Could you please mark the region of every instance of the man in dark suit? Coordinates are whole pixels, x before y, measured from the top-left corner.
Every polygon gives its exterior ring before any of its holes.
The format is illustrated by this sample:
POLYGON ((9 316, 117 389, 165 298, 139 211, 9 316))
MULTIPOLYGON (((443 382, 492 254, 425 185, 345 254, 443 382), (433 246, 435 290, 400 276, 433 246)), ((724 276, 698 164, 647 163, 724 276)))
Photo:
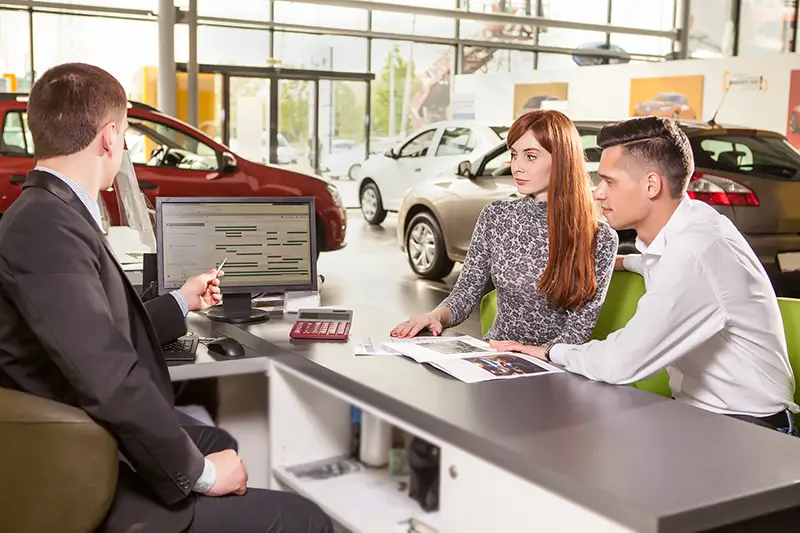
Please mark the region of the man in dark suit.
POLYGON ((28 118, 38 166, 28 176, 22 194, 0 220, 0 368, 0 385, 80 407, 117 437, 122 458, 115 500, 99 532, 176 533, 332 532, 331 522, 317 506, 296 494, 246 488, 247 473, 236 451, 221 443, 225 439, 202 439, 182 427, 174 402, 169 375, 159 346, 185 333, 185 312, 206 308, 220 300, 216 271, 189 278, 180 290, 143 304, 115 259, 102 232, 97 201, 99 192, 111 186, 122 162, 127 104, 125 91, 111 75, 95 66, 68 63, 47 71, 35 84, 29 97, 28 118))

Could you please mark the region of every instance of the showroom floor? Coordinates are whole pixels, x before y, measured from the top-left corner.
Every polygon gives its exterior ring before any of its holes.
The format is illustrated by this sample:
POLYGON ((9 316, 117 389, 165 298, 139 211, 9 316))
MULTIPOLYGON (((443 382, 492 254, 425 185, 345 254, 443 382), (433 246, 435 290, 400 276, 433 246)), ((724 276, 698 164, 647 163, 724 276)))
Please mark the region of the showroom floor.
MULTIPOLYGON (((406 255, 400 250, 396 235, 396 215, 390 214, 381 226, 371 226, 365 222, 358 210, 350 208, 348 217, 347 246, 342 250, 321 254, 317 269, 325 278, 322 293, 324 305, 334 305, 346 301, 363 301, 371 307, 383 310, 392 315, 397 315, 401 321, 411 315, 431 310, 444 299, 457 279, 461 266, 457 264, 452 274, 440 283, 418 279, 408 265, 406 255)), ((480 337, 480 327, 477 310, 458 330, 462 333, 480 337)))

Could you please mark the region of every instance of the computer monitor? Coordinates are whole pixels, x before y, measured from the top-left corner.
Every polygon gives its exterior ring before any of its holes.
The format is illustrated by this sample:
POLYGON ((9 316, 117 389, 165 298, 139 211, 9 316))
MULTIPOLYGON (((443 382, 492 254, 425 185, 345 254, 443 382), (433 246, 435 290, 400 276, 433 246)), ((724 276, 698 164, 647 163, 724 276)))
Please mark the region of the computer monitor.
POLYGON ((158 289, 161 294, 181 287, 187 278, 210 270, 226 259, 220 284, 223 295, 223 306, 210 309, 206 315, 211 319, 237 323, 249 323, 268 320, 268 311, 252 308, 252 294, 279 292, 289 290, 317 290, 315 198, 298 197, 282 198, 234 198, 157 198, 157 215, 158 289))

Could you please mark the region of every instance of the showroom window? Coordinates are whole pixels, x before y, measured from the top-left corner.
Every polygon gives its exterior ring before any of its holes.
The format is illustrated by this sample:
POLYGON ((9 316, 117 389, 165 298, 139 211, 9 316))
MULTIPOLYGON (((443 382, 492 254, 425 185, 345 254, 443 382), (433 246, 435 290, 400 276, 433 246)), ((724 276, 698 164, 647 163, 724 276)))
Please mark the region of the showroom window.
POLYGON ((462 127, 447 127, 444 130, 435 154, 437 156, 450 156, 468 154, 474 150, 476 145, 476 141, 474 133, 471 129, 462 127))
POLYGON ((366 72, 368 68, 367 61, 367 42, 365 38, 323 35, 314 35, 284 32, 275 32, 274 39, 274 57, 282 62, 285 67, 353 72, 366 72))
POLYGON ((1 90, 13 90, 12 81, 13 76, 17 91, 29 91, 30 61, 29 14, 21 11, 10 11, 0 10, 0 85, 4 86, 1 90), (10 77, 3 77, 6 73, 10 77))
POLYGON ((3 123, 2 142, 0 145, 0 153, 7 155, 12 155, 33 156, 33 141, 27 123, 27 114, 22 112, 8 112, 3 123))
MULTIPOLYGON (((455 19, 439 17, 382 11, 372 11, 372 30, 380 32, 397 33, 411 35, 442 37, 455 37, 455 19)), ((454 0, 401 0, 397 3, 422 7, 429 7, 443 9, 455 9, 456 5, 454 0)))
POLYGON ((742 0, 741 8, 738 51, 739 55, 753 55, 774 52, 788 52, 794 37, 794 29, 793 24, 795 9, 795 2, 791 0, 742 0))
POLYGON ((367 10, 317 4, 306 4, 280 0, 275 2, 275 11, 274 16, 276 22, 319 27, 345 28, 359 30, 366 30, 368 25, 368 14, 367 10))
POLYGON ((371 72, 375 73, 371 97, 372 113, 371 136, 397 140, 427 124, 448 119, 450 111, 450 86, 452 77, 455 47, 451 46, 424 44, 400 41, 374 40, 372 44, 372 57, 371 72), (407 86, 411 92, 408 98, 404 98, 407 86), (404 104, 409 112, 403 115, 404 104), (406 73, 410 73, 410 80, 406 81, 406 73), (390 75, 393 68, 394 76, 390 75))
POLYGON ((158 64, 158 27, 156 22, 67 15, 35 13, 33 18, 34 30, 34 59, 37 76, 53 66, 70 61, 86 62, 103 68, 117 78, 129 94, 141 94, 145 82, 144 67, 158 64))
POLYGON ((429 148, 434 137, 436 130, 429 130, 422 133, 413 139, 402 148, 398 156, 399 158, 422 157, 426 156, 429 148))
POLYGON ((217 153, 213 148, 196 138, 164 124, 129 118, 129 127, 125 136, 126 145, 133 163, 151 166, 169 167, 190 170, 214 171, 219 169, 219 165, 217 153))

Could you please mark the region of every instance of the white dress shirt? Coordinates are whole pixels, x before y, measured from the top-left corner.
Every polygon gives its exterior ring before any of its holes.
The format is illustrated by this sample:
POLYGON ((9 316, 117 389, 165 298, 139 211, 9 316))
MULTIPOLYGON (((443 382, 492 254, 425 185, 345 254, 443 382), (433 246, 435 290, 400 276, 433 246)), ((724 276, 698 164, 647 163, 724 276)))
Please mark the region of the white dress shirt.
POLYGON ((605 341, 594 341, 581 345, 556 345, 551 348, 550 359, 570 371, 595 380, 616 384, 627 384, 649 377, 666 367, 672 393, 676 400, 715 412, 765 417, 789 408, 793 412, 800 410, 793 401, 795 382, 788 356, 781 315, 772 285, 758 258, 731 221, 706 204, 684 197, 669 221, 648 247, 637 239, 636 246, 643 254, 625 256, 625 269, 643 274, 647 291, 640 300, 635 314, 625 328, 613 333, 605 341))

